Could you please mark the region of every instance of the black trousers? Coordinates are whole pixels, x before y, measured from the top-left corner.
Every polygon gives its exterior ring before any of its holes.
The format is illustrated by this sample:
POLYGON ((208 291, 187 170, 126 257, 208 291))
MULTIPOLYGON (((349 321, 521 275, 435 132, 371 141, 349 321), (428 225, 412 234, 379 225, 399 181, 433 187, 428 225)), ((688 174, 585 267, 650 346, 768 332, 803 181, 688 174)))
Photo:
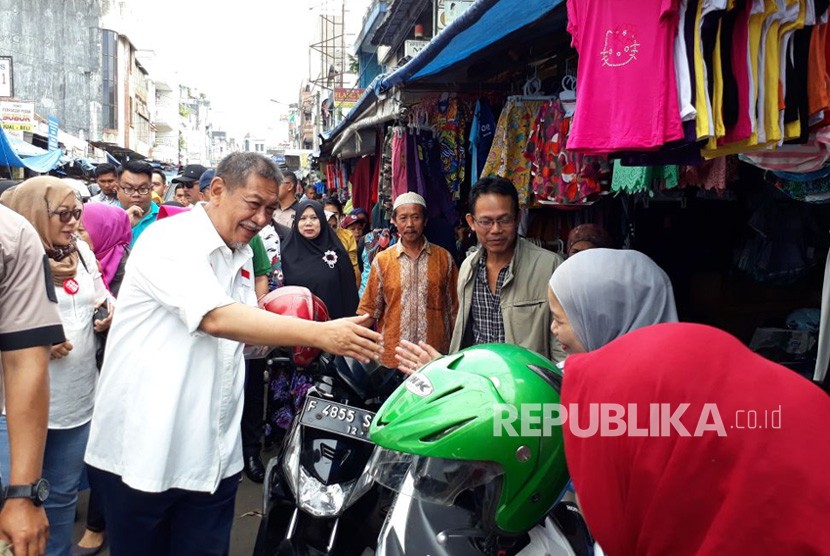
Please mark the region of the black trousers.
POLYGON ((245 360, 245 382, 244 401, 241 422, 241 433, 243 449, 243 453, 246 457, 250 455, 257 455, 261 452, 264 423, 263 415, 265 402, 264 395, 264 374, 266 366, 266 359, 245 360))
POLYGON ((91 486, 102 494, 111 554, 119 556, 228 556, 230 546, 230 534, 234 516, 234 505, 240 474, 223 479, 214 493, 201 492, 173 489, 158 493, 149 493, 133 489, 124 483, 120 476, 94 468, 89 468, 91 486))

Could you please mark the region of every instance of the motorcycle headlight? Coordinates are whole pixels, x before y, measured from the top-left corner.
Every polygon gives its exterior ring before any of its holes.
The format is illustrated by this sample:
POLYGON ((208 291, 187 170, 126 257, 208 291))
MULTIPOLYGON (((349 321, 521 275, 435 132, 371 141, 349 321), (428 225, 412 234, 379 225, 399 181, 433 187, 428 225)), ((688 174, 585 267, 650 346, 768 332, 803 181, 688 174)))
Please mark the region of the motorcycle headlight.
POLYGON ((348 483, 328 485, 323 484, 301 467, 299 450, 300 442, 300 427, 296 427, 284 454, 283 469, 290 488, 300 509, 316 517, 334 517, 338 516, 369 490, 374 481, 366 468, 359 478, 348 483))

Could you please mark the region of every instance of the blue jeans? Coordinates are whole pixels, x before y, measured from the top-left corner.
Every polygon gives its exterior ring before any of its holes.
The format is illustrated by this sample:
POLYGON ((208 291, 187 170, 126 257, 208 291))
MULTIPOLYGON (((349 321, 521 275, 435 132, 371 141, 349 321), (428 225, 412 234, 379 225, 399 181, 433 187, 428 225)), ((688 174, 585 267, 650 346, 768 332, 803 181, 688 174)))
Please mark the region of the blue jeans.
MULTIPOLYGON (((47 435, 42 476, 50 482, 50 494, 44 505, 49 522, 50 532, 45 556, 70 556, 71 552, 75 513, 78 497, 78 489, 84 466, 83 459, 85 452, 91 424, 87 423, 78 427, 70 429, 49 429, 47 435)), ((6 416, 0 416, 0 469, 5 485, 10 475, 10 456, 6 416)))
POLYGON ((234 505, 240 474, 221 480, 215 493, 188 491, 174 488, 166 491, 154 493, 140 491, 125 485, 120 476, 89 466, 88 471, 92 488, 101 493, 111 554, 119 556, 229 556, 230 533, 234 517, 234 505))

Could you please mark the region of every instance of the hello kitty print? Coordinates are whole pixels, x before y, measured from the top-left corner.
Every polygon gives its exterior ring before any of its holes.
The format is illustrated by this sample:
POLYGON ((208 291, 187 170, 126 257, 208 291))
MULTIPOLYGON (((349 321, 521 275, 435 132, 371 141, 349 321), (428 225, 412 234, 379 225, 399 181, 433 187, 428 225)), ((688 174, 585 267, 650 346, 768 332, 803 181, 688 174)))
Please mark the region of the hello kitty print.
POLYGON ((683 138, 683 129, 679 106, 674 58, 674 44, 678 30, 679 0, 567 0, 568 30, 572 37, 572 44, 579 54, 577 100, 567 143, 567 150, 591 155, 624 150, 653 150, 683 138))
POLYGON ((636 60, 640 45, 637 40, 637 35, 636 28, 630 25, 621 25, 612 30, 607 30, 605 36, 604 46, 601 52, 603 66, 616 67, 624 66, 636 60))

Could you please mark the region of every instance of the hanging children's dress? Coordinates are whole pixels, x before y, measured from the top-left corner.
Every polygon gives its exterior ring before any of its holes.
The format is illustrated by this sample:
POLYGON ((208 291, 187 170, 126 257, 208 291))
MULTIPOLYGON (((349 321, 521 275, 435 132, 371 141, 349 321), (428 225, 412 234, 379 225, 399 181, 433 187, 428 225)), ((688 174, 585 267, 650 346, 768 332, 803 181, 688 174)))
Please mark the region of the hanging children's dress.
POLYGON ((515 97, 510 97, 500 115, 498 122, 494 140, 480 177, 500 176, 511 180, 519 193, 519 200, 521 204, 527 204, 529 197, 529 189, 531 170, 531 163, 525 155, 526 150, 535 121, 544 101, 528 101, 515 97))
POLYGON ((600 177, 608 173, 608 165, 605 157, 597 155, 588 155, 572 152, 567 149, 567 144, 570 121, 566 116, 561 102, 557 99, 546 102, 541 106, 531 133, 525 156, 531 161, 533 174, 532 187, 537 198, 551 200, 559 203, 576 204, 601 191, 600 184, 600 177))

